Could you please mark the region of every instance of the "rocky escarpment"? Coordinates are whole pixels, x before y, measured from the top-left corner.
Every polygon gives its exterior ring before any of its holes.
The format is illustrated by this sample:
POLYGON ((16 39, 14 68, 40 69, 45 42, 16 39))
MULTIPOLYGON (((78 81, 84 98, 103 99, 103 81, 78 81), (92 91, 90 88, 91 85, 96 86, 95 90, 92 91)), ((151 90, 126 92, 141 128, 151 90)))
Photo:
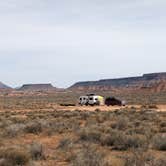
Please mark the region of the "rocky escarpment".
POLYGON ((157 73, 145 74, 142 76, 137 77, 133 77, 114 79, 105 79, 97 81, 78 82, 69 88, 71 90, 88 90, 92 91, 99 90, 120 90, 124 89, 131 90, 137 90, 146 89, 160 91, 165 91, 166 89, 166 72, 164 73, 157 73))
POLYGON ((0 90, 9 90, 13 88, 10 88, 10 87, 6 85, 1 82, 0 83, 0 90))
POLYGON ((24 85, 20 88, 17 90, 26 91, 50 91, 55 90, 57 89, 50 84, 26 84, 24 85))

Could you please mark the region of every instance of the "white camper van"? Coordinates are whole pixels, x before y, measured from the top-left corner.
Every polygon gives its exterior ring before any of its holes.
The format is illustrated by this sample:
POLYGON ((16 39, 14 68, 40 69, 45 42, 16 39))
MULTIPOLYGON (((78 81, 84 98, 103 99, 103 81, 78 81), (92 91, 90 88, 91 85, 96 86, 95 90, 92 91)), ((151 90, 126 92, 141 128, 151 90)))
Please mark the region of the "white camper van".
POLYGON ((94 105, 104 105, 104 98, 102 96, 92 95, 88 97, 90 98, 89 99, 88 104, 93 106, 94 105))
POLYGON ((92 94, 89 94, 85 96, 80 96, 79 99, 79 104, 82 105, 92 105, 90 106, 97 105, 104 105, 104 98, 101 96, 96 95, 92 94))
POLYGON ((88 101, 89 97, 87 96, 80 96, 79 99, 79 104, 82 105, 88 105, 88 101))

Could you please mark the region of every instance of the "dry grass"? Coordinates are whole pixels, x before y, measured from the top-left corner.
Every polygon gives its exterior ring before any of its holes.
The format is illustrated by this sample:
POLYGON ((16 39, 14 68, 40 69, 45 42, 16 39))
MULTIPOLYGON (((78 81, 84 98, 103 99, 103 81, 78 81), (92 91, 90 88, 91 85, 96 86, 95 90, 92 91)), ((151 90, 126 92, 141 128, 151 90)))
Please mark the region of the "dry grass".
MULTIPOLYGON (((61 110, 55 107, 54 101, 59 99, 59 103, 63 103, 61 96, 56 99, 52 97, 47 98, 45 97, 41 98, 36 97, 11 98, 2 104, 2 101, 0 104, 4 109, 0 113, 0 165, 8 166, 6 163, 10 165, 45 165, 52 166, 57 165, 64 166, 68 165, 93 166, 93 165, 104 166, 108 165, 115 166, 145 166, 162 166, 162 164, 166 162, 164 157, 166 154, 165 140, 166 128, 166 112, 157 112, 155 107, 137 107, 128 108, 128 107, 117 109, 115 108, 111 111, 104 111, 106 107, 98 108, 92 108, 96 111, 83 111, 78 109, 70 111, 70 107, 65 107, 66 110, 61 110)), ((72 101, 65 101, 65 103, 72 103, 72 101)), ((76 98, 78 94, 72 98, 72 100, 76 98)))

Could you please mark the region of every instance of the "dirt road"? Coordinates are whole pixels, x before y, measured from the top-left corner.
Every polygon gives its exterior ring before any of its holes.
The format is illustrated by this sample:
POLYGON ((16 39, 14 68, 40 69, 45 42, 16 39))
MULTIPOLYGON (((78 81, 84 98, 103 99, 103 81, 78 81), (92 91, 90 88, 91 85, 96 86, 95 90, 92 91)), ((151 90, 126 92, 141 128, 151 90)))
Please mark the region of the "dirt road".
MULTIPOLYGON (((110 107, 106 106, 68 106, 70 107, 62 106, 57 106, 56 109, 59 110, 68 110, 72 111, 76 110, 89 111, 96 111, 94 110, 98 109, 102 111, 112 111, 114 110, 124 108, 122 109, 126 108, 126 109, 130 108, 134 108, 141 109, 141 105, 128 105, 124 107, 116 106, 108 106, 110 107)), ((157 105, 157 109, 153 109, 155 110, 160 111, 166 111, 166 105, 157 105)))

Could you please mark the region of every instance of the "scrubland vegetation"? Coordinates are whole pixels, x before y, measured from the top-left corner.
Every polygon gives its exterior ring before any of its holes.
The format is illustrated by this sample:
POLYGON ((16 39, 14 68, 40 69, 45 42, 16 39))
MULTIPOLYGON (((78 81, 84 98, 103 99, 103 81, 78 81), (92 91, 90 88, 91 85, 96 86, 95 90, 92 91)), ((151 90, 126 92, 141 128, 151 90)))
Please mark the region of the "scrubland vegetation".
POLYGON ((101 111, 98 109, 95 111, 82 111, 78 110, 72 111, 53 110, 49 111, 38 110, 34 110, 27 112, 22 111, 20 112, 12 111, 0 112, 0 166, 36 166, 45 165, 52 166, 57 165, 61 166, 65 165, 78 166, 166 166, 166 112, 157 112, 153 109, 142 108, 139 111, 134 108, 124 108, 113 111, 101 111))
MULTIPOLYGON (((40 95, 33 93, 35 94, 21 94, 18 96, 10 96, 10 94, 6 94, 0 97, 0 110, 23 109, 39 109, 52 108, 52 106, 56 103, 63 106, 72 106, 76 104, 77 104, 79 96, 84 95, 89 92, 72 92, 68 91, 70 92, 48 93, 41 93, 40 95)), ((154 104, 166 104, 166 92, 150 93, 152 92, 147 93, 147 92, 142 93, 138 92, 130 93, 118 93, 106 91, 102 91, 98 92, 95 92, 95 93, 105 97, 112 96, 114 96, 122 100, 124 100, 129 104, 149 105, 154 104)))

